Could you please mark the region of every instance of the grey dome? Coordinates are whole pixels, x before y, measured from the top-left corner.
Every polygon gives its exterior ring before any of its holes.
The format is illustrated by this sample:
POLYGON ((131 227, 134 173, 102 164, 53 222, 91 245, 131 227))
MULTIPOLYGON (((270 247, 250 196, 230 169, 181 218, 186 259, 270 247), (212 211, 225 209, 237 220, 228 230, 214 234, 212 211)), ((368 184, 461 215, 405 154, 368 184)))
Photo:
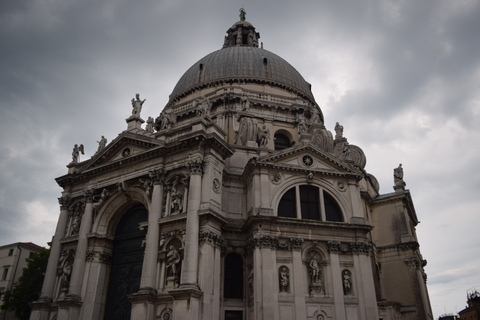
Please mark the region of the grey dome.
POLYGON ((188 69, 180 79, 173 90, 170 96, 170 100, 183 96, 193 90, 213 84, 234 82, 239 80, 249 82, 266 83, 286 89, 312 101, 314 100, 310 84, 304 80, 300 73, 285 60, 273 53, 258 47, 250 46, 229 46, 211 53, 201 59, 188 69))

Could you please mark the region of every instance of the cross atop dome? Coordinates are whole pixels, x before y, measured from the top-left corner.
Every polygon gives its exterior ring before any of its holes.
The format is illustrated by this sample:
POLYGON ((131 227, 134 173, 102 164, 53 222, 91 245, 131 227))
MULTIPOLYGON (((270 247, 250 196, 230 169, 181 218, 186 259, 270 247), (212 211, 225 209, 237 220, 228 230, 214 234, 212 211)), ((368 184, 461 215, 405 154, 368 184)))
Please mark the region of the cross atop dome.
POLYGON ((255 31, 255 28, 252 24, 245 20, 246 12, 244 8, 241 8, 239 18, 240 16, 240 21, 236 22, 232 27, 227 30, 227 35, 225 38, 223 48, 237 46, 243 46, 258 47, 258 40, 260 37, 259 33, 255 31))

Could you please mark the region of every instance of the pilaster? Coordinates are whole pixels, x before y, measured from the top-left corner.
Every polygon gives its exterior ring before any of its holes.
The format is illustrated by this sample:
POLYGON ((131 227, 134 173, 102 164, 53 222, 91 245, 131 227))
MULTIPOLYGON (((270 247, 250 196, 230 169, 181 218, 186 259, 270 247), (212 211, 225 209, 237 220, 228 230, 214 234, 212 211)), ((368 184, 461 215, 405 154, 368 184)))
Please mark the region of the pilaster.
POLYGON ((93 216, 93 197, 94 189, 87 189, 84 193, 86 204, 84 213, 81 222, 78 237, 77 247, 76 251, 71 275, 68 288, 68 293, 62 300, 57 301, 59 308, 58 319, 60 320, 69 319, 79 319, 80 312, 80 308, 82 304, 81 293, 81 287, 85 269, 86 257, 88 243, 87 234, 90 233, 93 216))
POLYGON ((201 181, 203 170, 203 158, 198 156, 189 160, 188 164, 190 171, 190 177, 187 214, 186 228, 185 245, 184 264, 181 277, 181 287, 192 287, 198 289, 198 267, 199 245, 199 217, 198 212, 200 208, 201 194, 201 181))
POLYGON ((49 306, 53 299, 53 293, 55 285, 58 263, 61 252, 61 246, 60 241, 63 237, 68 220, 68 208, 71 204, 71 200, 69 196, 64 196, 58 199, 60 206, 60 213, 54 237, 53 238, 46 271, 41 293, 39 299, 32 304, 32 311, 30 319, 40 320, 47 319, 49 314, 49 310, 47 306, 49 306))

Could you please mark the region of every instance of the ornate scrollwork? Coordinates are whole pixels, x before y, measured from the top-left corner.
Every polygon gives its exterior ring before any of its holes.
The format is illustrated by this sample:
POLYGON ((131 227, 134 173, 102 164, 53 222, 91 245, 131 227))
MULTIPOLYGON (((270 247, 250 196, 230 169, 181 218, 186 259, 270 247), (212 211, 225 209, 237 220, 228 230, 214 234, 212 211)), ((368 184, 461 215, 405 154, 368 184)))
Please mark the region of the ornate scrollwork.
POLYGON ((185 243, 185 238, 186 230, 184 229, 177 229, 179 230, 175 230, 167 232, 163 232, 160 234, 160 238, 159 247, 162 248, 165 243, 166 243, 168 238, 181 238, 183 243, 185 243))
POLYGON ((410 269, 420 269, 421 267, 421 261, 418 257, 414 256, 414 257, 407 258, 406 257, 405 262, 410 269))
POLYGON ((329 252, 333 253, 354 254, 364 254, 369 255, 371 246, 371 244, 366 242, 358 242, 360 241, 352 242, 327 241, 329 242, 327 242, 329 252))
POLYGON ((212 182, 212 188, 215 193, 219 194, 221 190, 221 183, 219 179, 218 178, 214 178, 212 182))
POLYGON ((277 185, 281 183, 282 179, 282 175, 277 171, 273 171, 269 173, 269 178, 272 183, 277 185))
POLYGON ((94 188, 90 188, 85 190, 84 191, 84 196, 87 203, 93 203, 94 201, 94 196, 95 190, 94 188))
POLYGON ((279 238, 279 237, 267 234, 255 234, 250 240, 247 244, 247 248, 252 249, 257 248, 255 247, 262 248, 268 248, 276 250, 301 250, 303 245, 304 239, 300 238, 290 238, 284 241, 279 238))
POLYGON ((61 210, 67 210, 70 205, 71 205, 72 201, 72 199, 67 195, 68 196, 63 196, 59 198, 58 199, 58 200, 61 210))
POLYGON ((262 235, 255 234, 252 239, 248 242, 247 246, 253 249, 254 248, 258 247, 259 248, 266 248, 277 249, 278 245, 279 238, 278 237, 266 234, 262 234, 262 235))
POLYGON ((354 253, 364 254, 369 255, 370 251, 371 245, 370 243, 355 241, 357 242, 351 243, 350 244, 351 252, 354 253))
POLYGON ((153 183, 154 184, 163 184, 165 180, 165 173, 163 169, 164 168, 159 168, 157 169, 156 169, 149 171, 149 176, 153 183))
POLYGON ((302 246, 303 246, 304 239, 300 238, 290 238, 291 249, 294 250, 302 250, 302 246))
POLYGON ((109 262, 111 258, 111 254, 103 251, 93 250, 88 250, 86 254, 86 260, 89 261, 103 263, 107 263, 109 262))
POLYGON ((203 172, 203 159, 199 156, 197 157, 190 157, 188 164, 187 164, 191 174, 197 174, 201 175, 203 172))
POLYGON ((201 231, 199 235, 199 242, 202 243, 207 243, 213 246, 214 247, 222 248, 224 246, 225 242, 223 236, 214 232, 210 231, 206 230, 208 231, 201 231))

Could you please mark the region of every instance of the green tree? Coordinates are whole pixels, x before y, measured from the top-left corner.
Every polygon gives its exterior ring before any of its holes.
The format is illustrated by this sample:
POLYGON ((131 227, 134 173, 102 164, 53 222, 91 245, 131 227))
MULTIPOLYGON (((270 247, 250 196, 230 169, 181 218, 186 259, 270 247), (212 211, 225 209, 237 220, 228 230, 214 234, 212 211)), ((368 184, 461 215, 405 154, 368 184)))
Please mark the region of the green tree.
POLYGON ((16 317, 21 320, 28 320, 30 315, 31 310, 29 304, 39 298, 41 291, 50 251, 49 249, 41 249, 33 254, 31 258, 26 259, 27 263, 27 267, 23 269, 22 274, 11 290, 7 290, 4 292, 2 309, 15 312, 16 317))

